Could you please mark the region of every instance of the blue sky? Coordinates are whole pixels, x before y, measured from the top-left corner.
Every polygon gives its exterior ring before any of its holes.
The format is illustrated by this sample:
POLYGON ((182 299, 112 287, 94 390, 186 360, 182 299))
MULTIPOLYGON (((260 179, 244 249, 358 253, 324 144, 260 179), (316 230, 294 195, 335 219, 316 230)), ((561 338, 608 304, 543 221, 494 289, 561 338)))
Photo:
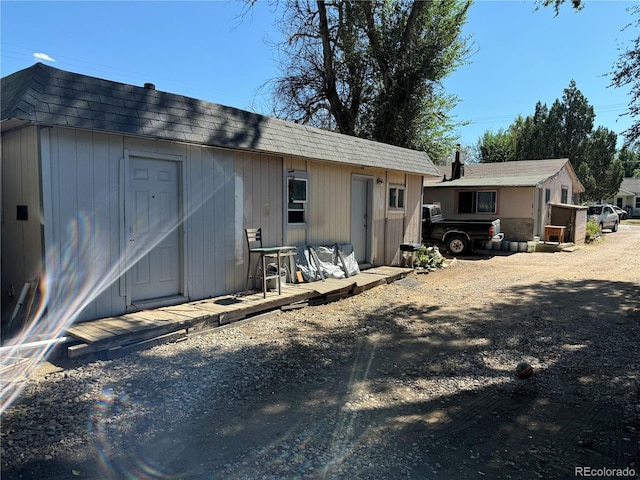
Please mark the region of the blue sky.
MULTIPOLYGON (((277 54, 271 44, 280 38, 274 22, 279 17, 267 1, 259 1, 249 15, 240 19, 244 4, 238 1, 164 2, 39 2, 2 0, 0 4, 1 26, 1 75, 5 76, 40 61, 59 68, 115 81, 142 86, 146 82, 154 83, 157 89, 267 114, 270 100, 267 90, 259 88, 279 74, 277 54)), ((480 1, 472 5, 463 34, 472 36, 474 52, 469 64, 457 69, 444 83, 448 93, 457 95, 462 102, 452 112, 458 120, 472 122, 458 130, 462 144, 474 144, 484 131, 507 128, 517 116, 533 114, 537 100, 551 106, 573 79, 596 112, 595 123, 619 133, 630 126, 630 118, 618 116, 628 110, 629 90, 609 88, 610 79, 607 74, 618 57, 620 49, 637 36, 637 29, 620 30, 633 18, 626 9, 637 2, 609 1, 587 1, 584 11, 576 12, 565 4, 557 17, 551 8, 534 11, 535 5, 532 1, 480 1)))

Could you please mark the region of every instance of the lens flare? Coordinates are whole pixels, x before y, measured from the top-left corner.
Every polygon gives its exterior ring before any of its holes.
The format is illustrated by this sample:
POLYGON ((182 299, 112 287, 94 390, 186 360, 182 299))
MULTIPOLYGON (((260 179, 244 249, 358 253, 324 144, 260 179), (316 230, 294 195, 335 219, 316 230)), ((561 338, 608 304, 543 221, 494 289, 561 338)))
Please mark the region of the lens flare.
POLYGON ((215 161, 212 169, 202 177, 200 186, 191 192, 191 201, 186 201, 180 218, 159 217, 150 219, 158 234, 143 243, 115 242, 119 247, 114 254, 114 238, 109 228, 102 228, 98 219, 112 219, 107 206, 95 205, 93 210, 79 211, 77 216, 68 222, 64 235, 60 234, 66 241, 61 247, 47 246, 45 272, 38 280, 37 304, 27 323, 15 337, 6 340, 0 348, 0 415, 15 402, 24 387, 24 380, 28 379, 57 344, 65 340, 65 332, 80 316, 84 310, 140 260, 207 203, 212 201, 217 191, 222 191, 235 181, 234 177, 229 175, 224 163, 215 161))
POLYGON ((117 394, 110 387, 105 387, 94 405, 88 421, 87 429, 91 434, 94 449, 104 478, 116 480, 171 480, 178 478, 155 466, 153 462, 140 453, 140 449, 127 447, 127 445, 120 445, 121 429, 129 426, 126 415, 128 409, 131 405, 131 401, 126 394, 117 394))

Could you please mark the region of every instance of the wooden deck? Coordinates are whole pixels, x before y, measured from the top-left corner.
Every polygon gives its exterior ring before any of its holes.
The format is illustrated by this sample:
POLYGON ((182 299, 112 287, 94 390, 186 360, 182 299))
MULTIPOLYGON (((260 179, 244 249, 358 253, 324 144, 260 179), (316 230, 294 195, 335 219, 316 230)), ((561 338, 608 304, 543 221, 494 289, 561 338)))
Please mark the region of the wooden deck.
POLYGON ((222 326, 240 320, 278 309, 300 307, 335 300, 359 293, 370 288, 391 282, 404 277, 413 271, 409 268, 391 267, 377 267, 366 270, 355 276, 344 279, 329 279, 311 283, 289 284, 282 288, 282 295, 271 291, 264 299, 261 291, 200 300, 177 305, 139 311, 118 316, 76 323, 67 329, 67 335, 76 340, 67 349, 68 357, 77 357, 98 352, 115 355, 186 337, 190 332, 222 326))

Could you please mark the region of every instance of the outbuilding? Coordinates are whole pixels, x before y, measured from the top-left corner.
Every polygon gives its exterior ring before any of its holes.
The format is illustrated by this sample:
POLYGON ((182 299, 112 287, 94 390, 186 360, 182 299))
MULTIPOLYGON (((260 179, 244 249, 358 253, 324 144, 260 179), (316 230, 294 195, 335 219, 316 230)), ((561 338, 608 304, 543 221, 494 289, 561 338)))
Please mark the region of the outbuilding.
POLYGON ((35 278, 46 279, 47 309, 67 309, 67 315, 87 319, 117 315, 152 305, 166 305, 238 292, 245 289, 248 257, 244 228, 262 227, 265 245, 292 245, 351 244, 360 265, 393 265, 399 262, 399 245, 404 242, 419 242, 422 187, 426 178, 440 175, 426 153, 343 135, 158 90, 151 84, 139 87, 65 71, 39 63, 2 79, 2 272, 3 316, 14 308, 17 294, 25 283, 35 278))

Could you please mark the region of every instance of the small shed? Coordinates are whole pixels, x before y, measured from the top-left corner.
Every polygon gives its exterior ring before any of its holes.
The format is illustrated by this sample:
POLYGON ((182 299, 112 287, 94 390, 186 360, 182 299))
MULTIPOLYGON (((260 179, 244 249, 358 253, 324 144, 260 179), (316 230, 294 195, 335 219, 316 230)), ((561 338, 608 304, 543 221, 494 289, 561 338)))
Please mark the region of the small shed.
POLYGON ((587 208, 586 206, 575 205, 559 203, 549 203, 549 218, 552 225, 562 226, 566 227, 564 242, 571 242, 577 245, 584 244, 586 236, 587 208))

